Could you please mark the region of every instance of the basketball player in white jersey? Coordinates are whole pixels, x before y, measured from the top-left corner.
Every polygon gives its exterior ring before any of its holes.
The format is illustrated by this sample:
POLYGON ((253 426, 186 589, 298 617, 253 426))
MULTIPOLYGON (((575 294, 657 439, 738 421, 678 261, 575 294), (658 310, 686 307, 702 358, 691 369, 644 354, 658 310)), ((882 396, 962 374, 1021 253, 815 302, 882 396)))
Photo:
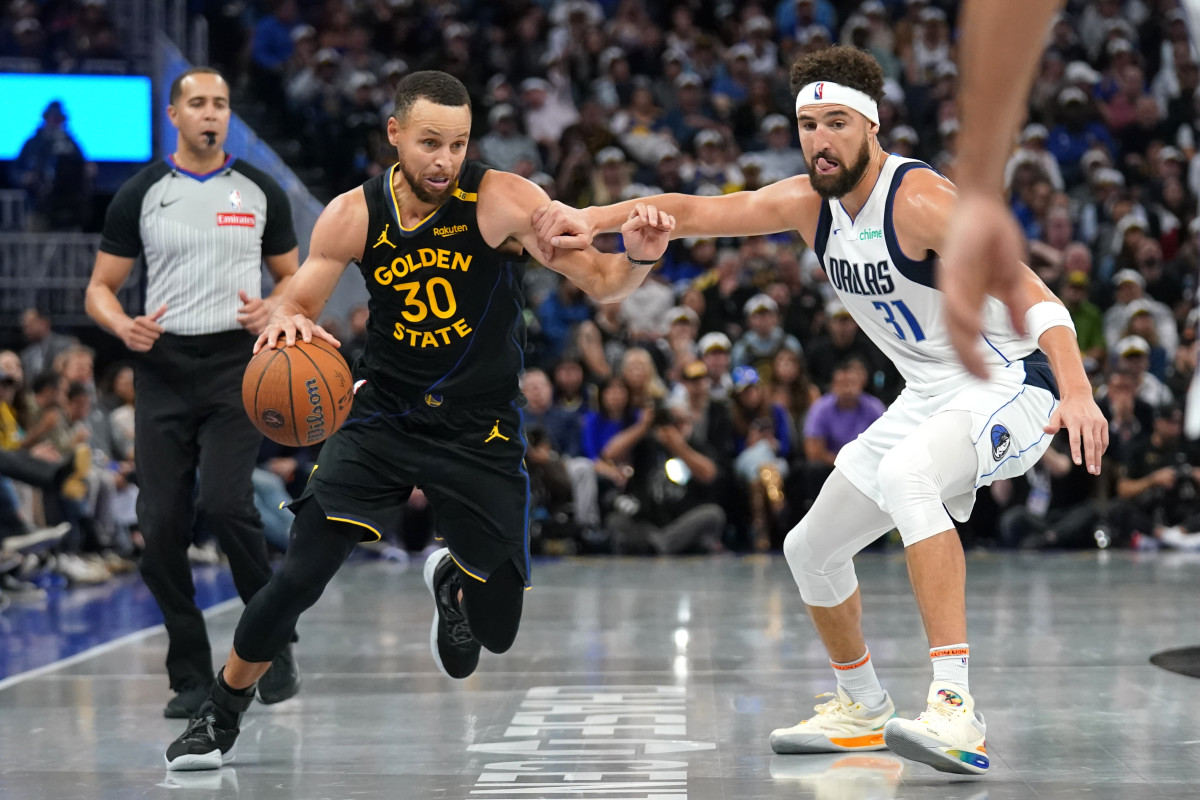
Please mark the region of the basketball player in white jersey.
MULTIPOLYGON (((978 487, 1023 473, 1041 457, 1056 430, 1068 428, 1074 453, 1083 453, 1094 473, 1107 443, 1107 424, 1092 398, 1068 312, 1040 280, 1025 266, 1015 302, 1030 336, 1017 335, 1001 302, 989 299, 982 320, 991 380, 974 379, 957 359, 944 327, 941 293, 934 287, 934 266, 955 202, 954 185, 922 163, 883 153, 876 138, 883 77, 878 63, 864 51, 836 46, 803 58, 791 69, 800 139, 811 172, 753 191, 708 198, 671 194, 641 200, 676 217, 675 236, 750 236, 796 229, 816 251, 838 295, 861 327, 893 361, 908 383, 900 397, 866 432, 839 452, 834 470, 809 512, 785 540, 784 553, 834 668, 838 689, 809 719, 771 734, 772 747, 780 753, 836 752, 885 748, 948 772, 982 774, 988 769, 984 722, 969 691, 964 554, 951 518, 967 519, 978 487), (896 719, 893 702, 878 682, 861 628, 861 600, 851 557, 894 526, 903 537, 910 577, 928 638, 934 673, 925 711, 915 720, 896 719)), ((538 210, 534 220, 544 249, 581 246, 597 232, 616 229, 629 212, 625 204, 577 210, 555 203, 538 210)))

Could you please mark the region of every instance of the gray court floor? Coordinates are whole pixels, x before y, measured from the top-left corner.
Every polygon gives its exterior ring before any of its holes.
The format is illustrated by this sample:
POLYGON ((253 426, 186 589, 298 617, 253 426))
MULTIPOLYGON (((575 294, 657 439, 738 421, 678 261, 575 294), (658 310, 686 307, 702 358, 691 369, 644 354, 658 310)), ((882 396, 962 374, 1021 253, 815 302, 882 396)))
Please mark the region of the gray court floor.
MULTIPOLYGON (((477 675, 456 684, 436 673, 427 648, 432 609, 418 569, 368 563, 347 567, 301 624, 298 657, 306 677, 300 697, 271 708, 256 705, 247 716, 235 764, 213 773, 166 773, 161 752, 183 725, 163 718, 165 636, 159 632, 0 689, 0 798, 7 800, 94 798, 353 798, 691 800, 939 798, 968 800, 1200 798, 1200 682, 1153 668, 1146 659, 1156 650, 1200 643, 1200 562, 1186 556, 1093 553, 1046 555, 973 555, 969 562, 973 693, 988 720, 992 773, 982 778, 955 778, 881 752, 843 756, 774 756, 766 740, 771 729, 807 717, 815 694, 832 689, 832 678, 782 557, 657 560, 584 560, 539 564, 514 652, 484 656, 477 675)), ((926 647, 900 553, 860 557, 867 635, 879 672, 903 714, 919 712, 931 676, 926 647)), ((218 649, 228 647, 238 611, 231 608, 213 615, 209 626, 218 649)))

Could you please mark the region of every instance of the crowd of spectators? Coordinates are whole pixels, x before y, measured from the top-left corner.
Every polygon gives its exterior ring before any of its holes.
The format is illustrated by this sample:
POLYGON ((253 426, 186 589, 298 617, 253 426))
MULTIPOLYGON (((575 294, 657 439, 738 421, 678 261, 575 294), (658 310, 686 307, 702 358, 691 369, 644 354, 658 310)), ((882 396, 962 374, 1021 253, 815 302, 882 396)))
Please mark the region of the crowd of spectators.
POLYGON ((12 0, 0 7, 0 71, 27 73, 124 73, 130 68, 106 0, 12 0))
MULTIPOLYGON (((879 136, 885 150, 925 160, 953 179, 957 127, 956 4, 914 0, 658 3, 647 0, 460 2, 281 0, 268 6, 213 6, 214 57, 229 74, 238 96, 258 104, 302 144, 297 157, 322 170, 330 191, 348 190, 395 160, 383 134, 395 82, 412 70, 436 67, 460 77, 472 92, 475 124, 469 156, 528 177, 554 197, 574 205, 603 204, 665 191, 718 194, 763 186, 807 169, 798 145, 786 72, 796 57, 838 43, 869 49, 887 75, 879 136)), ((528 272, 527 434, 535 500, 534 543, 543 552, 679 553, 771 549, 804 511, 829 473, 837 450, 872 422, 904 386, 901 378, 838 302, 814 255, 794 233, 767 237, 677 240, 646 283, 621 305, 597 305, 553 272, 535 266, 528 272)), ((1009 198, 1028 240, 1028 262, 1071 310, 1090 377, 1110 424, 1113 442, 1099 479, 1071 466, 1064 435, 1029 476, 981 491, 975 518, 962 531, 970 543, 1007 547, 1194 547, 1200 525, 1199 460, 1181 430, 1182 406, 1197 360, 1196 274, 1200 259, 1199 71, 1177 0, 1071 0, 1050 31, 1024 125, 1005 171, 1009 198)), ((270 536, 285 547, 287 519, 275 500, 295 494, 316 454, 265 449, 255 483, 270 536)), ((395 545, 420 550, 431 535, 427 503, 416 492, 395 545)), ((58 386, 39 382, 47 364, 24 374, 49 402, 69 408, 75 377, 58 386)), ((366 308, 335 321, 351 356, 362 347, 366 308)), ((88 403, 107 410, 116 401, 85 387, 88 403)), ((605 234, 596 246, 616 250, 620 238, 605 234)), ((110 526, 118 535, 136 522, 117 519, 110 526)), ((105 550, 103 538, 81 547, 105 550)), ((120 451, 102 457, 123 464, 120 451)))

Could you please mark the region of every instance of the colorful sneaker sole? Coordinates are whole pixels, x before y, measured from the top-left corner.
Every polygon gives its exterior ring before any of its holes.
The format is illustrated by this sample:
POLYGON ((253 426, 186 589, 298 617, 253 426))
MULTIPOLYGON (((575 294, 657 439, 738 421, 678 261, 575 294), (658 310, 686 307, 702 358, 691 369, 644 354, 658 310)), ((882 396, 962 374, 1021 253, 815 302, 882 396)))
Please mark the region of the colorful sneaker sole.
POLYGON ((884 733, 884 740, 888 749, 907 759, 926 764, 940 771, 955 774, 981 775, 986 773, 990 766, 990 761, 986 753, 972 750, 964 750, 946 747, 938 741, 897 725, 886 726, 884 733))
POLYGON ((883 750, 887 749, 882 730, 881 731, 857 737, 832 738, 817 734, 792 735, 772 733, 770 741, 773 751, 778 754, 808 754, 883 750))

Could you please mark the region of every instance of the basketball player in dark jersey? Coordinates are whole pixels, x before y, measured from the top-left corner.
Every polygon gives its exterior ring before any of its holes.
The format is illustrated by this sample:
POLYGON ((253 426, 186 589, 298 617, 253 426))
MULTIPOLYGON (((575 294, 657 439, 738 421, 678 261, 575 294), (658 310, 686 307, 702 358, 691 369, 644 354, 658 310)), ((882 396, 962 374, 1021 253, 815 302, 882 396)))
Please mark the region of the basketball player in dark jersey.
MULTIPOLYGON (((316 336, 339 343, 314 323, 349 261, 358 265, 370 294, 366 349, 356 366, 357 389, 350 418, 326 443, 302 497, 291 505, 296 515, 284 564, 248 605, 239 622, 231 653, 208 699, 165 755, 169 769, 214 769, 231 760, 239 722, 272 658, 286 645, 299 615, 313 604, 357 543, 378 539, 392 525, 415 485, 430 499, 445 547, 429 557, 424 576, 436 603, 430 642, 437 667, 450 678, 465 678, 475 670, 481 647, 502 654, 514 641, 529 577, 528 540, 529 487, 518 385, 524 341, 523 252, 538 247, 531 214, 549 199, 539 187, 520 177, 465 160, 471 125, 470 99, 461 82, 443 72, 413 72, 399 83, 387 133, 399 156, 396 166, 331 202, 315 225, 308 259, 294 277, 255 348, 287 346, 316 336)), ((651 206, 638 205, 622 227, 627 253, 538 249, 547 264, 600 301, 618 301, 639 285, 666 248, 675 220, 651 206)))

